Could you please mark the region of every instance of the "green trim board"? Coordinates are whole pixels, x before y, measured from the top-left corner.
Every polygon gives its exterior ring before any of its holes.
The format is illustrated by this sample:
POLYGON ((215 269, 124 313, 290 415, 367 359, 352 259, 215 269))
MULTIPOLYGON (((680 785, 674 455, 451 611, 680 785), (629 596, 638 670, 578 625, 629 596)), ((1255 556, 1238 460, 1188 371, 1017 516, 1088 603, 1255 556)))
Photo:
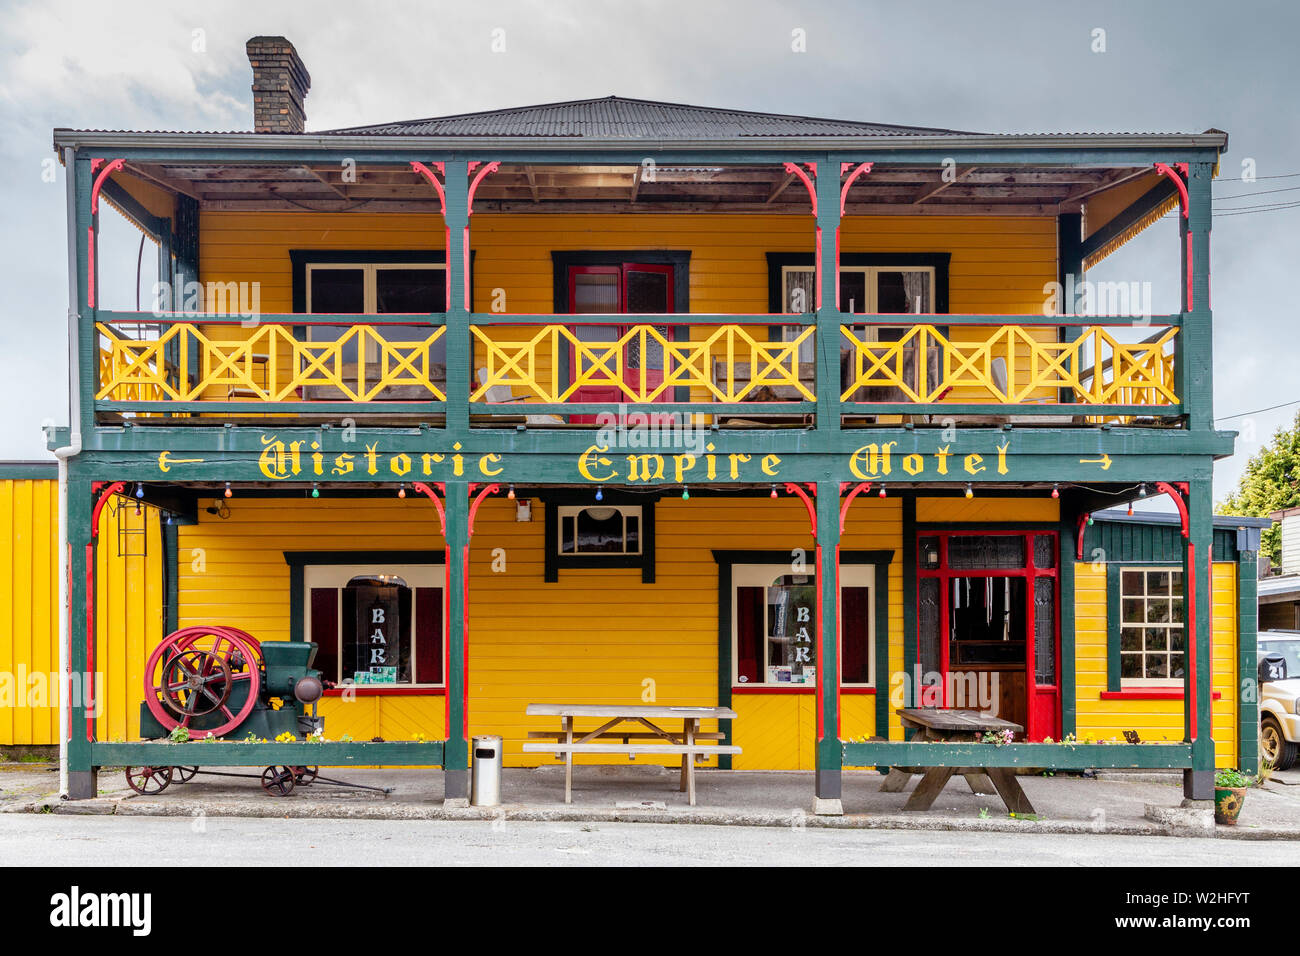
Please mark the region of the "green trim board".
POLYGON ((1066 736, 1076 733, 1077 724, 1077 659, 1075 607, 1076 603, 1075 560, 1075 531, 1068 519, 1063 518, 1058 533, 1059 640, 1060 656, 1058 663, 1060 681, 1061 735, 1066 736))
POLYGON ((54 461, 47 462, 39 461, 0 461, 0 480, 55 480, 58 476, 58 464, 54 461))
POLYGON ((316 565, 339 565, 389 563, 441 565, 445 563, 445 552, 441 550, 373 550, 369 551, 285 551, 283 556, 290 569, 289 639, 293 641, 305 641, 305 567, 316 565))
POLYGON ((1237 567, 1238 602, 1237 615, 1238 641, 1238 668, 1237 683, 1239 728, 1238 733, 1238 767, 1242 772, 1254 773, 1258 771, 1260 759, 1259 740, 1259 692, 1257 676, 1258 652, 1258 594, 1257 557, 1255 551, 1241 551, 1237 567), (1247 688, 1254 691, 1247 694, 1247 688))
POLYGON ((1121 604, 1121 574, 1122 566, 1118 563, 1107 564, 1106 573, 1106 647, 1107 691, 1116 692, 1122 689, 1120 644, 1121 604))
POLYGON ((543 552, 544 583, 557 583, 560 570, 602 570, 628 568, 640 568, 642 584, 655 584, 656 567, 655 544, 655 515, 657 495, 633 495, 612 490, 601 491, 602 499, 598 502, 590 495, 544 493, 544 529, 543 552), (564 555, 559 552, 559 522, 558 509, 562 506, 612 507, 633 505, 641 507, 640 537, 641 541, 641 553, 634 555, 613 555, 606 557, 595 555, 564 555))
POLYGON ((1155 769, 1191 768, 1193 762, 1191 745, 1184 743, 1136 744, 1102 744, 1016 743, 1001 745, 970 742, 863 742, 843 744, 844 765, 852 767, 963 767, 970 766, 1075 770, 1104 768, 1155 769))
POLYGON ((399 741, 371 742, 353 741, 262 743, 213 740, 187 743, 153 742, 95 743, 89 747, 89 767, 148 766, 265 766, 273 765, 346 766, 442 766, 444 757, 444 742, 399 741))

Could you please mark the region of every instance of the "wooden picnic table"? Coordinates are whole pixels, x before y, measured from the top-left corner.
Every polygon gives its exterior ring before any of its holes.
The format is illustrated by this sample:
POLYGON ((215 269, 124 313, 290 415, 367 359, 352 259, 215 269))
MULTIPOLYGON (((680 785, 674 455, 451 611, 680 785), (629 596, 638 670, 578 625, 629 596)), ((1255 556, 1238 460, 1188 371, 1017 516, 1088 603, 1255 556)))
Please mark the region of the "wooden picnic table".
MULTIPOLYGON (((882 784, 881 792, 901 792, 914 774, 922 774, 922 779, 903 807, 907 811, 929 810, 953 775, 962 775, 975 794, 998 794, 1010 813, 1034 813, 1034 809, 1017 780, 1012 767, 971 767, 893 767, 882 784)), ((931 708, 904 708, 897 711, 905 727, 915 728, 918 732, 909 739, 914 742, 933 741, 978 741, 983 733, 1011 730, 1015 733, 1024 732, 1021 725, 974 710, 931 708)))
POLYGON ((682 756, 680 790, 687 791, 689 804, 695 806, 694 762, 710 754, 740 754, 742 748, 718 743, 726 736, 719 732, 700 732, 700 720, 733 720, 737 715, 731 708, 714 706, 529 704, 525 711, 528 716, 560 717, 562 727, 557 731, 530 731, 528 736, 552 742, 525 742, 523 752, 553 753, 565 759, 565 803, 572 803, 572 774, 574 754, 676 755, 682 756), (575 731, 574 718, 595 718, 605 721, 593 730, 575 731), (663 729, 659 724, 670 719, 682 719, 681 733, 663 729), (620 724, 629 724, 641 729, 630 729, 620 724))

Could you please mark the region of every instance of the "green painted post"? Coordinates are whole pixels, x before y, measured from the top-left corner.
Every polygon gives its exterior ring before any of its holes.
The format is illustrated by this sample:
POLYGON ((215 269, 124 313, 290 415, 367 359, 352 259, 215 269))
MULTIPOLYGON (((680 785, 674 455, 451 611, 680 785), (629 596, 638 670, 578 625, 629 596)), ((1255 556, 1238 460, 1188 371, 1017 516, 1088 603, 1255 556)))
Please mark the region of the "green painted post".
POLYGON ((93 402, 98 380, 97 337, 94 328, 96 311, 101 297, 97 277, 95 283, 96 292, 94 309, 90 304, 90 263, 93 253, 89 242, 92 225, 97 229, 96 217, 91 214, 91 193, 93 182, 90 157, 78 151, 70 174, 74 176, 77 265, 79 348, 79 369, 69 371, 70 375, 76 374, 77 386, 80 390, 80 416, 83 435, 89 434, 93 426, 93 402))
POLYGON ((161 536, 165 584, 164 633, 171 634, 178 628, 179 608, 179 554, 178 527, 174 520, 169 523, 162 515, 161 536))
MULTIPOLYGON (((92 500, 90 480, 70 477, 68 483, 69 604, 60 612, 68 615, 69 663, 71 679, 61 703, 69 712, 67 760, 69 800, 88 799, 97 796, 97 770, 92 764, 91 748, 87 730, 88 646, 88 602, 91 598, 87 588, 87 552, 90 542, 92 500)), ((69 467, 75 470, 77 462, 73 459, 69 467)))
POLYGON ((448 483, 446 487, 445 512, 447 555, 447 620, 448 672, 446 676, 446 691, 449 703, 444 762, 446 799, 465 799, 469 793, 469 773, 467 727, 466 646, 467 616, 467 561, 469 541, 469 491, 466 483, 448 483))
MULTIPOLYGON (((1079 213, 1062 213, 1057 216, 1058 236, 1057 281, 1061 291, 1058 307, 1059 314, 1072 315, 1078 313, 1077 300, 1084 279, 1083 260, 1083 216, 1079 213)), ((1079 338, 1082 329, 1076 325, 1067 325, 1060 328, 1061 342, 1072 342, 1079 338)), ((1061 387, 1058 391, 1058 401, 1072 403, 1075 399, 1074 389, 1061 387)))
POLYGON ((1190 593, 1194 581, 1195 609, 1188 607, 1187 620, 1195 629, 1186 639, 1188 660, 1195 642, 1195 669, 1185 666, 1184 700, 1185 726, 1190 730, 1192 718, 1192 680, 1195 680, 1195 712, 1196 734, 1193 742, 1193 767, 1184 773, 1184 793, 1187 798, 1197 800, 1213 800, 1215 757, 1212 721, 1213 662, 1211 655, 1211 569, 1213 530, 1212 521, 1212 488, 1210 479, 1198 479, 1189 483, 1188 507, 1189 517, 1189 533, 1184 550, 1184 572, 1185 594, 1190 593), (1193 547, 1194 565, 1189 559, 1193 547))
POLYGON ((1183 340, 1179 364, 1182 369, 1180 397, 1187 413, 1189 425, 1192 429, 1213 429, 1212 374, 1212 316, 1210 306, 1210 240, 1212 213, 1211 187, 1213 168, 1210 163, 1196 163, 1189 166, 1189 219, 1181 220, 1184 252, 1184 298, 1188 297, 1186 271, 1191 270, 1191 302, 1186 309, 1185 324, 1179 335, 1183 340), (1190 263, 1186 261, 1187 231, 1192 233, 1192 254, 1190 263))
MULTIPOLYGON (((1259 687, 1257 677, 1257 660, 1258 616, 1257 595, 1258 589, 1257 550, 1238 551, 1237 575, 1238 579, 1238 668, 1236 693, 1238 694, 1239 724, 1238 768, 1243 772, 1254 773, 1259 770, 1259 687)), ((1257 535, 1259 529, 1250 529, 1257 535)))
POLYGON ((836 239, 840 221, 840 175, 838 162, 824 161, 818 165, 815 186, 817 202, 816 226, 822 236, 818 263, 821 273, 822 289, 821 304, 816 313, 816 390, 817 404, 816 429, 818 438, 827 443, 834 441, 841 428, 839 408, 842 389, 840 363, 842 333, 836 279, 837 266, 836 239))
POLYGON ((466 440, 469 426, 468 403, 472 371, 472 352, 469 311, 465 304, 467 227, 469 223, 467 163, 461 161, 445 162, 446 224, 448 228, 447 257, 446 265, 449 278, 449 297, 446 314, 446 424, 449 441, 466 440))
POLYGON ((815 795, 817 799, 837 802, 841 799, 842 747, 839 737, 838 596, 837 589, 840 533, 839 526, 839 483, 835 481, 817 482, 816 510, 817 518, 817 568, 816 573, 821 605, 817 628, 819 644, 816 657, 817 677, 822 694, 818 715, 818 730, 815 759, 815 795))
MULTIPOLYGON (((917 600, 918 596, 916 542, 916 496, 908 493, 902 500, 902 517, 903 643, 902 664, 904 677, 903 707, 915 707, 919 699, 919 691, 912 679, 916 671, 917 631, 917 600)), ((886 739, 890 738, 888 724, 883 728, 877 728, 877 735, 886 739)))

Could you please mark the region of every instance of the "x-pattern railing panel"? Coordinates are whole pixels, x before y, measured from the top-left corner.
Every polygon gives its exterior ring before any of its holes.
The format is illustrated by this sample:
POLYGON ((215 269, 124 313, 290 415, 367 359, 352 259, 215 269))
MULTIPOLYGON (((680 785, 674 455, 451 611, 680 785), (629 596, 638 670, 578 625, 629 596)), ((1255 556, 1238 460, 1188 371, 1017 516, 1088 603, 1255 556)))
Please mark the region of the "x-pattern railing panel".
POLYGON ((445 335, 445 326, 436 327, 424 338, 411 341, 390 341, 379 327, 351 325, 337 340, 307 342, 293 326, 278 324, 259 325, 245 338, 224 338, 226 326, 213 326, 211 335, 198 323, 171 323, 157 339, 143 341, 120 337, 112 327, 100 322, 97 327, 106 340, 96 399, 119 401, 142 400, 141 388, 150 390, 152 400, 201 401, 214 389, 235 390, 253 401, 280 402, 300 397, 305 386, 333 386, 348 400, 367 403, 392 386, 424 387, 430 401, 446 401, 442 380, 436 377, 430 349, 445 335), (175 375, 168 376, 165 358, 170 348, 176 354, 175 375))
POLYGON ((489 401, 488 392, 497 387, 510 388, 513 398, 526 397, 545 403, 566 403, 584 386, 615 387, 626 402, 636 404, 658 402, 671 388, 688 387, 705 391, 717 402, 746 401, 762 387, 782 386, 794 388, 803 400, 815 401, 815 394, 799 379, 799 348, 816 333, 811 325, 790 342, 772 342, 756 339, 744 325, 722 325, 703 338, 675 341, 659 327, 646 324, 632 325, 612 340, 597 342, 581 339, 569 325, 544 325, 528 338, 509 340, 491 335, 492 327, 471 326, 476 341, 480 343, 487 376, 471 394, 471 402, 489 401), (645 357, 654 349, 663 355, 662 380, 654 384, 645 362, 629 371, 625 358, 630 347, 645 357), (735 375, 738 362, 748 362, 751 374, 747 379, 735 375), (721 362, 724 372, 715 378, 713 366, 715 359, 721 362), (565 375, 568 357, 572 356, 573 377, 565 375), (549 368, 549 377, 540 373, 549 368))
MULTIPOLYGON (((894 388, 908 401, 926 405, 941 402, 953 389, 976 390, 976 401, 1013 405, 1041 402, 1044 395, 1068 389, 1075 403, 1097 405, 1178 405, 1180 400, 1174 389, 1173 347, 1178 330, 1175 326, 1141 343, 1122 343, 1103 326, 1088 326, 1072 341, 1042 341, 1033 334, 1033 327, 1001 325, 972 340, 943 334, 935 325, 923 324, 909 327, 896 342, 869 341, 851 326, 840 327, 851 353, 850 376, 840 400, 847 401, 863 387, 894 388), (929 366, 937 362, 937 376, 929 366)), ((968 335, 980 333, 967 324, 960 327, 968 335)))

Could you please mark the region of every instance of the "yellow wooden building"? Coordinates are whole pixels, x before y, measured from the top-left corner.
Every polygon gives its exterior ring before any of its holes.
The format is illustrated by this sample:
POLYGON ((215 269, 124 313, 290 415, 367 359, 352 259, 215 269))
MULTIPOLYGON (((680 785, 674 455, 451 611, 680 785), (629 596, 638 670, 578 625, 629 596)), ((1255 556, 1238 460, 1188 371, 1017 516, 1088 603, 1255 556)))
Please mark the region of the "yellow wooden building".
POLYGON ((471 735, 502 734, 509 766, 552 759, 526 750, 529 703, 727 705, 737 716, 713 729, 740 752, 714 758, 735 768, 813 768, 820 799, 838 798, 841 767, 986 760, 1011 766, 1183 768, 1188 793, 1204 797, 1213 766, 1255 763, 1253 574, 1258 521, 1210 519, 1210 468, 1233 444, 1212 426, 1209 284, 1210 186, 1226 134, 999 136, 608 98, 306 134, 307 71, 284 38, 251 40, 255 83, 289 98, 283 110, 260 105, 253 134, 55 131, 69 179, 77 368, 69 428, 52 431, 51 448, 68 462, 69 664, 103 672, 93 694, 68 710, 71 791, 85 794, 98 766, 157 762, 441 764, 453 795, 463 790, 471 735), (250 747, 160 742, 140 703, 164 633, 224 625, 262 642, 315 642, 328 748, 295 740, 250 747), (98 214, 109 205, 156 240, 163 285, 152 311, 121 312, 96 303, 98 214), (1085 271, 1172 209, 1179 218, 1180 312, 1153 316, 1141 284, 1089 283, 1085 271), (915 705, 991 709, 1021 727, 1014 744, 908 744, 897 711, 915 705), (1174 501, 1176 523, 1103 511, 1149 495, 1174 501), (394 627, 376 637, 364 614, 394 627))

